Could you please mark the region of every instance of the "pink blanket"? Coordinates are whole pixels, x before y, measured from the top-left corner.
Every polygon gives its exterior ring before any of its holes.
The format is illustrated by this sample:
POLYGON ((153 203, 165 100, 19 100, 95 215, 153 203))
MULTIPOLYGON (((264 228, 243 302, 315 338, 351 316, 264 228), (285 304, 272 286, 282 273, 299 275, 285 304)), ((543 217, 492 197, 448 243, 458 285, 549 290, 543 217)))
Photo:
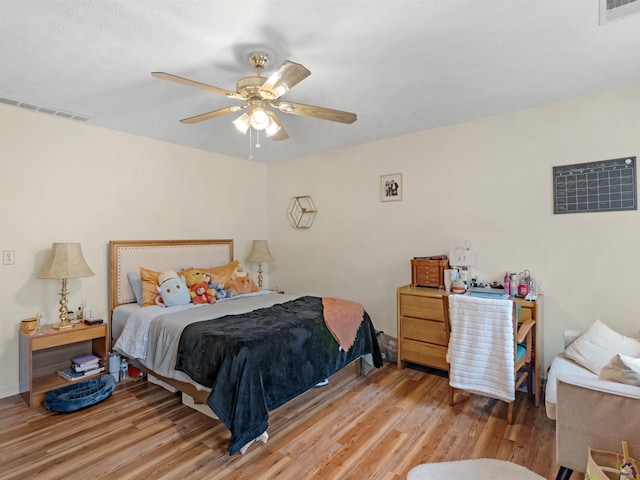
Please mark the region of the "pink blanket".
POLYGON ((356 302, 330 297, 323 297, 322 299, 324 320, 327 327, 331 332, 338 343, 344 351, 348 351, 355 339, 359 326, 363 319, 364 309, 362 305, 356 302))

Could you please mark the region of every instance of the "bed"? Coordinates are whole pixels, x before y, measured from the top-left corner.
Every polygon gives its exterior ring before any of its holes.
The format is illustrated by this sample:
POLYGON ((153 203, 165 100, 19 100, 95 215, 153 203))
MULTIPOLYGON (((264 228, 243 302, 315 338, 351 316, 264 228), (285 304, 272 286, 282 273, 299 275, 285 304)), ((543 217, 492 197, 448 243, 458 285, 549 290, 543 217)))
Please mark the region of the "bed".
POLYGON ((181 391, 184 404, 221 420, 230 431, 229 454, 243 453, 254 440, 266 441, 269 412, 322 382, 331 375, 366 356, 375 367, 382 367, 382 361, 373 323, 360 304, 339 299, 286 295, 264 290, 236 296, 205 305, 191 304, 169 307, 154 305, 142 307, 141 294, 149 297, 147 272, 184 271, 195 268, 206 269, 214 276, 223 271, 227 274, 234 260, 232 240, 181 240, 177 241, 110 241, 110 329, 113 349, 147 372, 149 380, 173 391, 181 391))

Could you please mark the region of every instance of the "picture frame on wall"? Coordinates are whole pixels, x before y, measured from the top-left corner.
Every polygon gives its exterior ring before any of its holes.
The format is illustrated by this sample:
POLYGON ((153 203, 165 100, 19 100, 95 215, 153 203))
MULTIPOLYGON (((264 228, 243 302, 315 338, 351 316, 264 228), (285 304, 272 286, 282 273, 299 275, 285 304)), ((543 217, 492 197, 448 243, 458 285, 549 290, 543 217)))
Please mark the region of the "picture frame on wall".
POLYGON ((402 173, 392 174, 382 175, 380 185, 381 191, 380 193, 382 202, 398 201, 402 201, 402 173))

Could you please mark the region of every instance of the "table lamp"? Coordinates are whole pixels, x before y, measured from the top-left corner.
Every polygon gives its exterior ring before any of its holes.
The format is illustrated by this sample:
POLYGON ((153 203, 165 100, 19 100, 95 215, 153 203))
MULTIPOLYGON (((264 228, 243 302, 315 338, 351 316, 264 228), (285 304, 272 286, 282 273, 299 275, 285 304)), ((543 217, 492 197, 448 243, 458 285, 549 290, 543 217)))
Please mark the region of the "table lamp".
POLYGON ((262 273, 262 262, 271 262, 275 260, 270 253, 267 240, 254 240, 253 243, 252 248, 247 258, 247 262, 258 263, 258 285, 262 290, 262 284, 263 280, 262 273))
POLYGON ((69 328, 75 326, 68 321, 67 294, 67 279, 93 276, 94 272, 90 269, 86 263, 79 243, 53 243, 49 259, 38 275, 38 278, 49 279, 61 279, 62 282, 60 294, 61 295, 59 313, 60 322, 52 327, 55 329, 60 329, 69 328))

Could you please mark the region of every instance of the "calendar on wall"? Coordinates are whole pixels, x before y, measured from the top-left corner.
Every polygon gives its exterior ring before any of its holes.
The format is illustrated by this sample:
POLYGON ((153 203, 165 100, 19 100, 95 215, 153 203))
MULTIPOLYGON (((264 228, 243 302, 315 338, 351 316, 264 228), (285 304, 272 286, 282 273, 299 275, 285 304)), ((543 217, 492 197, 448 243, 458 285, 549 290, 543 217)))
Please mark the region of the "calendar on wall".
POLYGON ((554 214, 577 213, 611 211, 637 210, 637 180, 636 157, 624 157, 624 158, 553 167, 553 174, 554 214))

